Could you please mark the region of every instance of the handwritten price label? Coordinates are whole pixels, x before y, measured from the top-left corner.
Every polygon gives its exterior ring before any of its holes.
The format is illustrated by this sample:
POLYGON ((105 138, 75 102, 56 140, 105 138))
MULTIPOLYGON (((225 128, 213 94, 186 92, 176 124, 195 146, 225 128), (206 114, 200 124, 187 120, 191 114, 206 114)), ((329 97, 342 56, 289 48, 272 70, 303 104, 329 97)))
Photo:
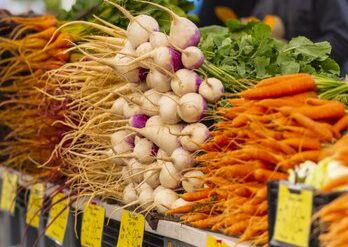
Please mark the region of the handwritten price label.
POLYGON ((142 247, 143 237, 144 236, 145 220, 144 216, 140 214, 132 213, 126 210, 123 210, 122 212, 120 230, 118 238, 117 247, 142 247))
POLYGON ((228 245, 221 240, 216 239, 214 236, 210 235, 207 236, 206 246, 209 247, 229 247, 229 245, 228 245))
POLYGON ((15 207, 15 203, 17 191, 17 183, 18 177, 16 174, 8 172, 9 171, 4 171, 3 173, 2 182, 1 199, 0 206, 1 210, 9 212, 10 214, 14 214, 15 207))
POLYGON ((103 230, 105 213, 105 209, 97 205, 89 204, 87 204, 84 210, 82 223, 81 236, 81 242, 82 246, 87 247, 101 247, 103 230))
POLYGON ((59 193, 53 197, 52 202, 52 206, 50 210, 48 223, 47 224, 48 227, 46 231, 46 236, 56 241, 58 244, 63 245, 65 233, 69 215, 69 200, 65 195, 64 193, 59 193))
POLYGON ((291 191, 286 184, 280 184, 278 194, 278 201, 276 219, 274 236, 274 240, 292 245, 302 247, 308 247, 311 225, 311 224, 313 193, 312 191, 307 189, 303 189, 298 191, 291 191))
POLYGON ((29 200, 26 217, 26 223, 29 225, 33 227, 39 228, 41 211, 42 206, 43 202, 45 188, 45 184, 39 183, 32 186, 29 198, 29 200))

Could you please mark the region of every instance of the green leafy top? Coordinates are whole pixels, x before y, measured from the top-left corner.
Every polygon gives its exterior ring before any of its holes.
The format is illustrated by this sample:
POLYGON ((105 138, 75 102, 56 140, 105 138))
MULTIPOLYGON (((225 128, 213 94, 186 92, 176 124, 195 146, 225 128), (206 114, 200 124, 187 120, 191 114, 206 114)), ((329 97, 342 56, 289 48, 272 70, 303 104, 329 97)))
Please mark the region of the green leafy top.
MULTIPOLYGON (((58 16, 60 20, 80 20, 82 19, 91 21, 95 20, 92 15, 95 15, 111 23, 123 28, 126 28, 129 22, 127 18, 119 11, 114 7, 106 3, 102 0, 77 0, 70 11, 60 10, 58 16)), ((134 15, 147 14, 157 19, 161 27, 162 31, 169 32, 170 22, 170 16, 162 10, 148 4, 141 3, 133 0, 116 0, 115 2, 123 6, 134 15)), ((169 8, 178 15, 187 17, 197 22, 197 17, 194 15, 187 15, 187 12, 194 9, 194 4, 187 0, 150 0, 154 2, 169 8)))
POLYGON ((226 22, 226 27, 216 26, 212 26, 201 28, 202 37, 200 47, 203 51, 206 57, 208 64, 205 68, 209 74, 211 65, 215 66, 212 72, 216 72, 216 67, 235 78, 238 79, 242 78, 256 80, 278 75, 285 74, 304 72, 323 75, 336 78, 339 74, 339 67, 336 62, 329 57, 331 50, 331 45, 327 42, 314 43, 308 39, 302 36, 294 38, 287 43, 272 37, 270 27, 260 22, 255 21, 243 24, 238 21, 235 20, 226 22))

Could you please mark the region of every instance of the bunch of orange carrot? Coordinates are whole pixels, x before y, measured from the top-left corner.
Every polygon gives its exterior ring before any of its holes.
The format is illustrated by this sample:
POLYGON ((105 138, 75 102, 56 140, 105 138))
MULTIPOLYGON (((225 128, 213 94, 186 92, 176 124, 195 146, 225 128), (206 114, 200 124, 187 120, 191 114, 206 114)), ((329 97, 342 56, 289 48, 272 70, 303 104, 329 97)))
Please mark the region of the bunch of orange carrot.
POLYGON ((340 133, 348 127, 345 121, 345 106, 339 102, 319 99, 315 92, 316 87, 313 77, 307 74, 294 74, 266 79, 262 81, 255 87, 240 93, 240 98, 228 100, 232 107, 222 107, 216 109, 222 120, 215 124, 211 140, 201 147, 205 154, 198 157, 197 161, 201 164, 200 168, 205 174, 204 180, 208 188, 199 191, 183 194, 183 199, 194 203, 172 210, 170 214, 182 214, 181 220, 199 228, 207 228, 227 234, 240 237, 240 241, 252 241, 257 244, 266 244, 268 240, 267 209, 267 181, 287 179, 287 170, 307 160, 318 161, 322 145, 326 143, 333 143, 340 138, 340 133))
MULTIPOLYGON (((55 146, 61 139, 68 129, 65 125, 58 121, 64 120, 64 113, 67 102, 60 97, 61 91, 57 83, 43 76, 46 71, 58 68, 69 60, 69 53, 64 52, 70 45, 70 35, 60 31, 55 39, 48 43, 57 28, 57 19, 52 16, 22 17, 11 16, 7 13, 1 13, 0 18, 1 24, 13 28, 6 37, 0 37, 0 92, 2 99, 0 106, 0 123, 8 129, 8 134, 0 145, 0 156, 4 157, 4 161, 0 164, 10 167, 20 169, 29 173, 37 173, 38 164, 44 163, 50 156, 55 146), (50 98, 46 95, 55 95, 50 98)), ((56 158, 53 162, 55 168, 42 173, 56 176, 60 163, 56 158)))

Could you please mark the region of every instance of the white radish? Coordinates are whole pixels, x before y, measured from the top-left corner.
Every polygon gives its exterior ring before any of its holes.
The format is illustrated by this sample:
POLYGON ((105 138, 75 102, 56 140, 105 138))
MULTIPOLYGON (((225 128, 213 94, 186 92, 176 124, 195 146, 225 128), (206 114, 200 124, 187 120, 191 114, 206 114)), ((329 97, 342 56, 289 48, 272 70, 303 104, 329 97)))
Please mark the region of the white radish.
POLYGON ((163 93, 170 91, 171 89, 170 83, 171 79, 169 76, 155 69, 151 69, 147 75, 146 79, 146 83, 149 88, 152 88, 157 91, 163 93))
POLYGON ((167 94, 163 95, 159 101, 159 115, 161 119, 162 122, 166 124, 175 124, 181 121, 181 118, 179 117, 177 108, 179 100, 179 97, 172 93, 165 93, 167 94))
POLYGON ((181 119, 188 123, 198 122, 204 115, 207 109, 207 104, 203 97, 200 95, 196 93, 188 93, 181 97, 179 102, 178 109, 178 113, 181 119))
POLYGON ((158 4, 152 2, 144 1, 140 1, 148 4, 153 5, 165 11, 170 15, 172 19, 169 36, 169 42, 175 46, 180 47, 178 48, 184 49, 190 46, 197 46, 200 40, 200 32, 198 28, 193 22, 188 19, 184 17, 179 16, 169 9, 158 4))
POLYGON ((200 86, 199 89, 199 94, 203 96, 208 102, 213 103, 217 102, 223 95, 224 93, 224 87, 221 81, 215 78, 209 78, 205 80, 204 80, 200 86))
POLYGON ((173 189, 177 188, 179 186, 181 177, 179 172, 171 162, 165 162, 162 167, 159 178, 161 185, 166 188, 173 189))
POLYGON ((186 69, 180 69, 175 73, 175 77, 171 80, 171 87, 175 94, 179 96, 182 96, 189 93, 193 93, 197 92, 202 80, 198 74, 193 71, 186 69))
POLYGON ((138 200, 138 197, 135 189, 133 184, 131 183, 124 188, 123 193, 123 199, 124 203, 129 204, 134 202, 138 200))
POLYGON ((171 206, 171 209, 173 209, 184 206, 190 205, 193 203, 188 201, 187 201, 181 198, 177 199, 171 206))
POLYGON ((158 212, 164 214, 167 210, 171 209, 171 207, 173 204, 178 198, 178 197, 177 193, 170 189, 164 189, 155 194, 154 203, 158 212))
POLYGON ((163 47, 166 46, 170 46, 169 42, 168 37, 167 35, 161 32, 153 32, 150 34, 149 41, 153 48, 163 47))
POLYGON ((191 170, 193 171, 186 172, 183 176, 182 186, 186 192, 193 192, 203 187, 204 183, 203 179, 201 178, 204 176, 203 172, 196 170, 191 170))
POLYGON ((182 136, 180 138, 180 142, 183 148, 187 150, 192 152, 197 151, 200 147, 200 145, 204 144, 210 136, 210 133, 208 127, 201 123, 195 123, 193 124, 187 125, 181 132, 182 136))
POLYGON ((202 51, 197 47, 193 46, 190 46, 183 50, 182 55, 182 62, 185 68, 192 70, 200 68, 204 62, 204 55, 202 51))

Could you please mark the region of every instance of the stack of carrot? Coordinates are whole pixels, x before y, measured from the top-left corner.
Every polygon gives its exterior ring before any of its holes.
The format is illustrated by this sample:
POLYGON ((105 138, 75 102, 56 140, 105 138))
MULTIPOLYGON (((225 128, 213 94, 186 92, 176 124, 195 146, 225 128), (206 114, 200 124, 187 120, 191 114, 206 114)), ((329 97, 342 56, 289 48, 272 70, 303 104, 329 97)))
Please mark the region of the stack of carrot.
POLYGON ((217 110, 221 116, 221 120, 215 124, 211 140, 202 147, 204 154, 196 159, 201 165, 200 169, 206 174, 204 178, 207 188, 202 190, 182 195, 183 199, 193 202, 193 204, 172 210, 170 214, 183 214, 181 219, 196 227, 207 228, 227 234, 240 237, 240 241, 252 241, 256 244, 266 244, 268 239, 267 208, 267 190, 266 185, 268 180, 288 179, 287 170, 307 160, 318 161, 321 148, 323 143, 331 143, 340 138, 340 132, 346 128, 345 120, 345 108, 343 103, 319 99, 315 92, 316 86, 313 78, 306 74, 295 74, 265 79, 253 88, 240 93, 241 98, 228 100, 233 107, 222 107, 217 110))
MULTIPOLYGON (((38 164, 42 164, 49 158, 56 144, 60 142, 61 138, 67 130, 66 126, 56 121, 64 120, 64 112, 67 102, 60 97, 61 92, 57 83, 43 76, 47 70, 58 68, 69 60, 69 53, 64 52, 70 45, 70 36, 61 31, 52 42, 48 43, 57 28, 57 19, 52 16, 22 17, 12 16, 7 13, 1 13, 0 18, 1 25, 11 27, 6 37, 0 37, 0 92, 2 99, 0 106, 0 121, 8 130, 8 134, 1 143, 0 156, 5 158, 2 165, 23 170, 29 173, 36 173, 38 164), (54 97, 46 97, 49 93, 54 97)), ((59 160, 55 159, 54 164, 55 169, 49 170, 48 175, 56 175, 59 168, 59 160)))

